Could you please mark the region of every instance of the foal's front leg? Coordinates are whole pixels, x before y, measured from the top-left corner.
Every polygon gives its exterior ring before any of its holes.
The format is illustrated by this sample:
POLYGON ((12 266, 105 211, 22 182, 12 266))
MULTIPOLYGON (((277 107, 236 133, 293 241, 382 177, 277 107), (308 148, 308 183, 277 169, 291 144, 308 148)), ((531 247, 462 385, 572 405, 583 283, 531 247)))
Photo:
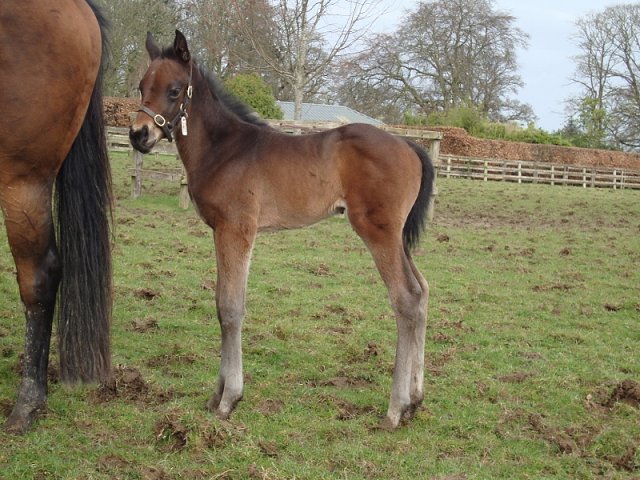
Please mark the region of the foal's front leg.
POLYGON ((218 317, 221 328, 221 365, 216 389, 207 404, 208 409, 215 412, 221 419, 227 419, 243 395, 243 382, 241 331, 245 310, 245 295, 252 249, 256 233, 255 226, 226 223, 216 227, 215 234, 217 269, 216 303, 218 317))

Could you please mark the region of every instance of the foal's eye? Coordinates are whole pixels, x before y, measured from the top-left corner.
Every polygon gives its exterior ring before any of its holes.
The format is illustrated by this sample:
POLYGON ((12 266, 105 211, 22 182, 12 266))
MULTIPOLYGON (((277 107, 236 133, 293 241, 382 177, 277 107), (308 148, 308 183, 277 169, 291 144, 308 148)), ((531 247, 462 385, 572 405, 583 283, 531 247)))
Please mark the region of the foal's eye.
POLYGON ((181 88, 172 88, 169 92, 169 97, 170 99, 175 100, 179 97, 181 90, 181 88))

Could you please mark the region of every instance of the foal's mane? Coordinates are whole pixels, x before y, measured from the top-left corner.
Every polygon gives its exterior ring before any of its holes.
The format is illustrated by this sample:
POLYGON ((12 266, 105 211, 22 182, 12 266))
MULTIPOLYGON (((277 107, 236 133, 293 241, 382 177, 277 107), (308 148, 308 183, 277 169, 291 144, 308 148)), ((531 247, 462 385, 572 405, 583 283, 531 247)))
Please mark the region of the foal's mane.
MULTIPOLYGON (((199 72, 206 81, 209 89, 214 98, 218 100, 225 108, 234 114, 243 121, 251 124, 265 128, 271 128, 253 109, 244 103, 228 90, 213 72, 208 71, 202 66, 198 66, 199 72)), ((178 60, 173 47, 168 47, 162 51, 161 57, 174 60, 178 60)), ((192 62, 197 66, 198 62, 192 62)))

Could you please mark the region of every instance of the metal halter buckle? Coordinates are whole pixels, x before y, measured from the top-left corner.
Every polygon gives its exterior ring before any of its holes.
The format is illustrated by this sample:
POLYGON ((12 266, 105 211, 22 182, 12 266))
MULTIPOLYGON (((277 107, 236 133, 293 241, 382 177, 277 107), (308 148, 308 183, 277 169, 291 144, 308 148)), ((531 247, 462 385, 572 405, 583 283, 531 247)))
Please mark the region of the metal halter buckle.
POLYGON ((166 124, 166 120, 162 115, 158 114, 156 114, 153 118, 153 119, 157 126, 161 127, 162 128, 166 124))

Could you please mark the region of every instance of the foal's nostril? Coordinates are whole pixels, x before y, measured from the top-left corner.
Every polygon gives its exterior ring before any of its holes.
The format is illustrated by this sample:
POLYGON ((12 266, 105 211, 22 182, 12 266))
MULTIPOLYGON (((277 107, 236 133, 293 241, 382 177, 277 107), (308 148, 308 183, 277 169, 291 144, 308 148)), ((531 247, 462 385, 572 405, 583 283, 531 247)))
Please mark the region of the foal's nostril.
POLYGON ((141 129, 135 130, 132 128, 130 128, 129 135, 132 145, 143 145, 147 142, 149 134, 148 128, 145 124, 141 129))
POLYGON ((146 125, 139 129, 130 128, 129 135, 130 141, 132 146, 137 150, 143 153, 148 153, 150 149, 148 145, 149 139, 149 129, 146 125))

